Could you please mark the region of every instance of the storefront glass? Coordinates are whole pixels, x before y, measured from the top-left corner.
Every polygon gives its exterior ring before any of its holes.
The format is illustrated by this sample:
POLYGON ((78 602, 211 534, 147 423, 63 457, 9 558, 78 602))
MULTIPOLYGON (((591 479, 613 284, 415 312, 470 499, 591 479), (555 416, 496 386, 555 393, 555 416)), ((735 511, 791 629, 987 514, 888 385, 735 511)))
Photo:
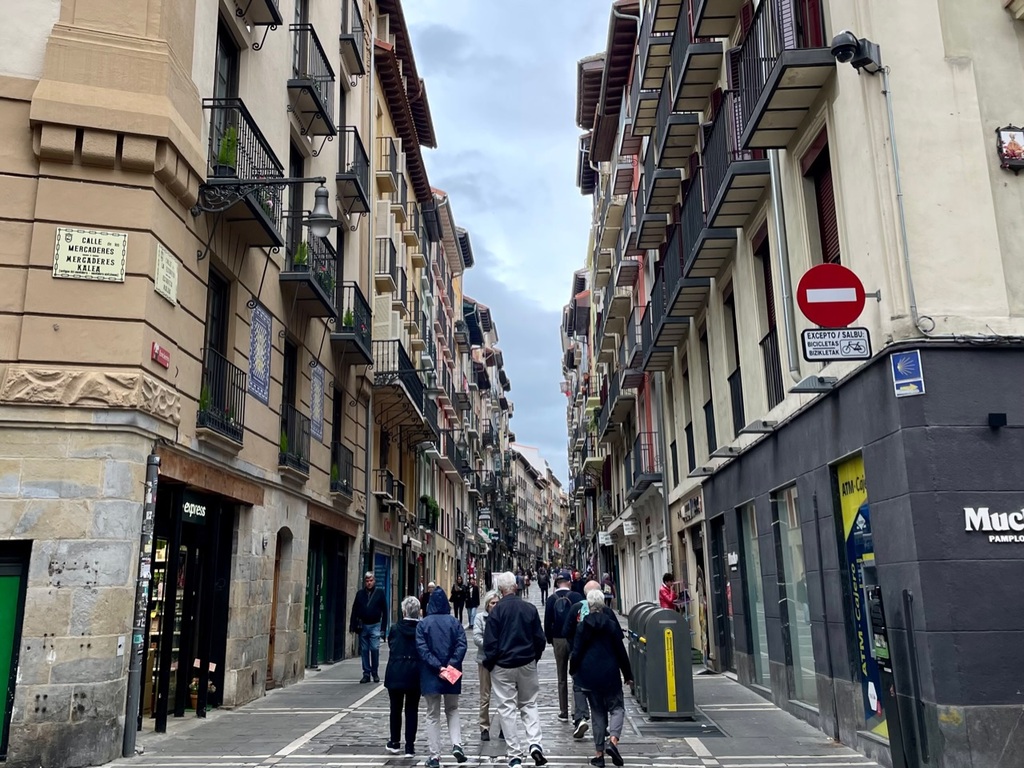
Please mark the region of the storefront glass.
POLYGON ((782 567, 779 577, 783 593, 784 617, 792 666, 793 698, 816 707, 818 700, 815 675, 807 581, 796 486, 792 486, 777 493, 774 498, 774 513, 777 526, 777 545, 780 551, 782 567))
POLYGON ((749 626, 750 652, 753 662, 753 683, 765 687, 770 687, 769 661, 760 552, 758 545, 758 532, 754 504, 749 504, 741 508, 740 517, 742 533, 744 586, 747 599, 747 618, 749 626))

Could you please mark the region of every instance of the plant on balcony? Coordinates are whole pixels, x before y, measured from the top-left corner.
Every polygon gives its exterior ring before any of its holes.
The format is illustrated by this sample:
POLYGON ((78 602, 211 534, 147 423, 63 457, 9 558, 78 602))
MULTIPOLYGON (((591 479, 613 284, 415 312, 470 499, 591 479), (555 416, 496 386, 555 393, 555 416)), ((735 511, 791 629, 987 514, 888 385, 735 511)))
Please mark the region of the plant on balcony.
POLYGON ((342 323, 342 327, 346 329, 354 329, 354 316, 351 308, 346 308, 346 309, 343 315, 342 323))
POLYGON ((198 404, 198 409, 200 413, 205 413, 209 411, 211 403, 211 398, 209 386, 204 383, 201 388, 198 404))
POLYGON ((316 271, 315 275, 317 281, 324 290, 329 296, 333 297, 335 286, 335 278, 327 265, 321 265, 316 271))
POLYGON ((307 267, 308 267, 308 260, 309 252, 308 243, 304 241, 300 241, 295 247, 295 251, 292 257, 292 265, 295 270, 300 271, 307 267))
POLYGON ((215 177, 235 177, 237 173, 238 130, 234 125, 228 125, 220 140, 217 155, 217 159, 213 169, 215 177))
POLYGON ((289 442, 288 437, 284 429, 282 429, 280 437, 279 448, 280 454, 283 456, 287 456, 289 449, 289 442))
POLYGON ((424 516, 424 521, 427 527, 432 529, 436 528, 440 509, 438 502, 431 496, 425 494, 419 498, 423 508, 424 516))

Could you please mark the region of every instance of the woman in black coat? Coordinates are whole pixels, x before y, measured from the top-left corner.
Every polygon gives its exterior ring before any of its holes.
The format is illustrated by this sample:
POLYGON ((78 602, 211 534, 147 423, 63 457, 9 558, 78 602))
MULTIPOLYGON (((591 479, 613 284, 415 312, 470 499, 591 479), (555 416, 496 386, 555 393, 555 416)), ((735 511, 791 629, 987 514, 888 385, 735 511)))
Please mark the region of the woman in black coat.
POLYGON ((623 761, 618 746, 624 723, 623 678, 628 685, 632 680, 632 670, 623 641, 623 632, 617 619, 611 610, 606 609, 603 590, 597 589, 590 591, 581 607, 579 621, 570 658, 569 671, 574 680, 585 693, 591 710, 591 724, 596 752, 590 763, 598 768, 603 768, 605 751, 616 766, 623 766, 623 761), (609 668, 616 668, 616 675, 609 674, 609 668))
POLYGON ((400 746, 403 706, 405 718, 405 757, 414 757, 414 746, 418 723, 418 707, 421 695, 420 680, 420 660, 416 645, 416 632, 420 619, 420 600, 412 595, 401 602, 403 619, 394 625, 388 635, 389 656, 385 674, 384 686, 388 689, 390 700, 390 738, 386 746, 387 750, 395 755, 401 752, 400 746))

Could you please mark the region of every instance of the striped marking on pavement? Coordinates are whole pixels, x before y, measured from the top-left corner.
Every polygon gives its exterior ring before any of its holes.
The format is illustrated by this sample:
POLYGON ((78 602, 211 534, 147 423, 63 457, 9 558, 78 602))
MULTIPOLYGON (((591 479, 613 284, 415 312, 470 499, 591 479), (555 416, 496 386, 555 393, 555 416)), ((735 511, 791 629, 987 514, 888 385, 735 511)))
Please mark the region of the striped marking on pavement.
POLYGON ((277 752, 275 756, 282 757, 287 756, 299 749, 315 737, 338 722, 380 693, 384 688, 383 684, 378 684, 367 694, 352 704, 350 708, 339 712, 305 733, 277 752))

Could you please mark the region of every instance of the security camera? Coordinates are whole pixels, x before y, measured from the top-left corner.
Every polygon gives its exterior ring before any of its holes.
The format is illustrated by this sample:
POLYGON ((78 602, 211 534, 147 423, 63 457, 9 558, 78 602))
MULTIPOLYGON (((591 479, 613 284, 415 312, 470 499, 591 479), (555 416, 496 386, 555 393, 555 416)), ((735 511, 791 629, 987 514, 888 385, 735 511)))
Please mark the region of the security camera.
POLYGON ((831 46, 831 53, 836 60, 840 63, 848 63, 852 61, 857 51, 859 41, 856 35, 850 30, 843 30, 834 37, 831 46))

